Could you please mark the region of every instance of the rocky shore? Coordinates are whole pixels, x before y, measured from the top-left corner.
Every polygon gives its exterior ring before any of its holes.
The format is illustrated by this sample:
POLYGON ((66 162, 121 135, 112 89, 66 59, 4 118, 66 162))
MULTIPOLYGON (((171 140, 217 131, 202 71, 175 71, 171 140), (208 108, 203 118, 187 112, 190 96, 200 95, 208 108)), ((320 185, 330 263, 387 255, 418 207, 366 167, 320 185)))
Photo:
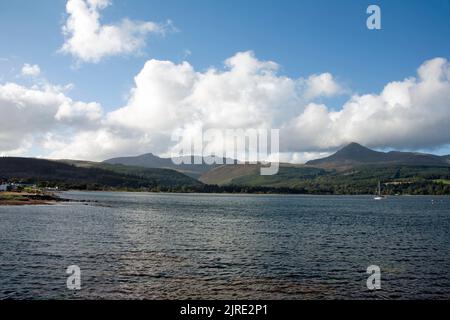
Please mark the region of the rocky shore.
POLYGON ((62 198, 54 194, 36 194, 16 192, 5 192, 0 194, 0 206, 5 205, 47 205, 54 204, 60 202, 69 202, 73 200, 71 200, 62 198))

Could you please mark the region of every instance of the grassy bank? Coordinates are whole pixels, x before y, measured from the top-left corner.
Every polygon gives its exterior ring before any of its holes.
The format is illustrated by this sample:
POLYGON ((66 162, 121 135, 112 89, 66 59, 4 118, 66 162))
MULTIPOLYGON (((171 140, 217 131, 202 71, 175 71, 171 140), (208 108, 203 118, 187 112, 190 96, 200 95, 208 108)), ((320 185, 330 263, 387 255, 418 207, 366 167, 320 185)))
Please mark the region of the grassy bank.
POLYGON ((0 195, 0 205, 43 205, 52 204, 57 202, 66 201, 52 194, 41 193, 35 194, 36 193, 18 192, 2 192, 0 195))

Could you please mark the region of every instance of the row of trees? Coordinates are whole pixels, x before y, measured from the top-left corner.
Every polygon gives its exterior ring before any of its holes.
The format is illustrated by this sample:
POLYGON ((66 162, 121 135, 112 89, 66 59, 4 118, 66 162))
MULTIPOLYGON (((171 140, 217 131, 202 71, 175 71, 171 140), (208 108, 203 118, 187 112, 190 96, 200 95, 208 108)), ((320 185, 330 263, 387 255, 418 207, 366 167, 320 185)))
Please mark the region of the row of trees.
MULTIPOLYGON (((343 195, 374 194, 375 190, 373 184, 365 185, 365 184, 307 183, 303 186, 289 187, 242 186, 236 185, 219 186, 215 185, 181 186, 159 186, 155 185, 146 187, 135 188, 131 187, 113 187, 97 184, 76 184, 41 182, 37 187, 44 188, 58 186, 60 190, 81 190, 104 191, 131 191, 192 193, 237 193, 260 194, 305 194, 328 195, 343 195)), ((424 181, 412 183, 383 185, 382 192, 386 195, 450 195, 450 185, 443 183, 431 181, 424 181)))

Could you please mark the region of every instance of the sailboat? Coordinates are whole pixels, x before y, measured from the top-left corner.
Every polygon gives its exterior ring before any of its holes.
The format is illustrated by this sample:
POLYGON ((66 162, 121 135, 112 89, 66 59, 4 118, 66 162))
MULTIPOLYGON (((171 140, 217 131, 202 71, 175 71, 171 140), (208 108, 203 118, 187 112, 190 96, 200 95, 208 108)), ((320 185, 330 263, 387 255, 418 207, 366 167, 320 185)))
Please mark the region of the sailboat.
POLYGON ((382 197, 381 190, 381 183, 379 180, 378 182, 377 194, 374 198, 374 200, 382 200, 386 198, 383 195, 382 197))

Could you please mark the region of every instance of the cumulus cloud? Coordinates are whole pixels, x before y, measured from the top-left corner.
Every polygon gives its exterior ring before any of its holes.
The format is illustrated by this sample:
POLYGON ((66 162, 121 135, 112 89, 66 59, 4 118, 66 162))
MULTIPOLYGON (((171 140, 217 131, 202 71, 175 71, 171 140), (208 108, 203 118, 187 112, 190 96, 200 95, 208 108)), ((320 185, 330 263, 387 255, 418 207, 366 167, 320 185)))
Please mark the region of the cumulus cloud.
POLYGON ((120 22, 116 24, 102 24, 100 20, 100 11, 111 5, 111 0, 68 0, 66 7, 68 17, 63 29, 63 33, 65 37, 65 42, 61 48, 61 52, 72 55, 79 61, 84 62, 97 63, 106 57, 124 54, 136 53, 145 46, 147 35, 153 33, 163 34, 170 25, 170 21, 164 25, 151 22, 134 21, 129 19, 124 19, 120 22))
POLYGON ((178 64, 168 61, 149 60, 136 77, 131 99, 126 106, 110 114, 108 119, 113 123, 130 128, 137 128, 150 132, 154 131, 167 133, 171 133, 175 128, 190 125, 199 119, 206 128, 230 128, 257 127, 264 124, 268 125, 276 114, 276 109, 280 109, 289 104, 294 106, 293 100, 299 100, 294 96, 296 84, 294 80, 276 75, 278 66, 272 62, 265 62, 257 60, 251 52, 237 54, 225 62, 228 70, 222 71, 212 68, 204 72, 196 72, 192 66, 186 62, 178 64))
POLYGON ((0 86, 0 153, 11 155, 25 154, 35 143, 39 143, 42 136, 55 131, 61 134, 67 133, 67 130, 84 130, 92 125, 100 119, 101 108, 98 104, 94 103, 87 104, 75 101, 68 97, 57 87, 49 86, 28 88, 14 83, 7 83, 0 86), (75 128, 70 128, 73 124, 75 128))
POLYGON ((371 147, 418 148, 430 148, 444 145, 450 143, 450 80, 449 73, 450 67, 448 61, 443 58, 435 58, 422 64, 418 70, 418 76, 388 83, 380 94, 353 95, 339 111, 333 111, 326 106, 313 103, 309 104, 302 113, 285 125, 286 149, 291 150, 324 150, 336 148, 352 141, 356 141, 371 147))
MULTIPOLYGON (((187 128, 195 126, 200 123, 204 129, 214 128, 218 129, 235 128, 267 128, 279 125, 291 114, 297 114, 303 107, 304 83, 310 80, 300 79, 292 79, 288 77, 278 75, 279 66, 275 62, 258 60, 251 51, 238 53, 225 61, 226 70, 220 70, 212 67, 204 72, 197 72, 188 62, 177 64, 169 61, 149 60, 135 79, 135 87, 132 91, 131 98, 126 106, 109 114, 107 119, 110 123, 130 129, 139 129, 146 132, 156 132, 170 135, 176 128, 187 128)), ((314 96, 330 95, 330 92, 316 91, 314 96)))
MULTIPOLYGON (((437 58, 424 62, 419 68, 416 76, 388 83, 379 94, 350 95, 341 108, 330 108, 319 98, 342 94, 342 88, 331 74, 319 74, 296 79, 280 74, 278 63, 258 60, 252 52, 240 52, 224 62, 225 68, 210 68, 200 72, 187 62, 177 63, 169 61, 149 60, 135 78, 135 84, 129 95, 129 101, 122 107, 105 114, 99 104, 73 101, 64 93, 55 89, 31 89, 12 84, 0 86, 0 113, 7 115, 0 120, 0 150, 19 150, 30 135, 41 135, 41 144, 46 150, 46 155, 55 158, 69 158, 103 160, 110 157, 151 152, 168 156, 177 143, 171 139, 174 132, 179 132, 184 139, 197 138, 204 129, 267 129, 280 128, 281 149, 280 156, 282 161, 302 162, 323 155, 354 140, 370 147, 427 148, 442 146, 450 142, 450 66, 446 59, 437 58)), ((227 141, 210 141, 209 150, 215 152, 228 146, 227 141)))
POLYGON ((41 71, 40 67, 37 65, 26 64, 28 63, 24 64, 21 70, 21 72, 22 76, 31 77, 36 77, 40 75, 41 71))
POLYGON ((304 95, 306 99, 311 100, 321 96, 330 97, 338 95, 345 92, 340 84, 336 82, 333 76, 329 73, 324 73, 322 74, 316 74, 312 75, 305 80, 305 84, 306 88, 304 95))
MULTIPOLYGON (((98 155, 98 158, 128 153, 146 152, 152 152, 168 155, 175 144, 170 138, 177 129, 185 139, 196 138, 202 130, 212 129, 269 128, 279 128, 290 115, 295 115, 302 111, 307 79, 294 79, 278 74, 279 66, 275 62, 258 60, 251 51, 238 53, 225 61, 225 70, 213 68, 200 72, 187 62, 177 64, 170 61, 149 60, 135 78, 135 85, 130 94, 130 99, 126 105, 106 115, 98 132, 99 136, 109 137, 118 144, 115 149, 111 144, 103 143, 91 148, 89 142, 95 143, 95 132, 90 132, 91 138, 86 140, 85 133, 73 136, 73 141, 65 148, 52 153, 52 157, 61 157, 70 151, 72 157, 83 158, 98 155)), ((214 141, 210 143, 217 146, 216 153, 222 145, 214 141)), ((316 92, 317 97, 330 92, 316 92)))

